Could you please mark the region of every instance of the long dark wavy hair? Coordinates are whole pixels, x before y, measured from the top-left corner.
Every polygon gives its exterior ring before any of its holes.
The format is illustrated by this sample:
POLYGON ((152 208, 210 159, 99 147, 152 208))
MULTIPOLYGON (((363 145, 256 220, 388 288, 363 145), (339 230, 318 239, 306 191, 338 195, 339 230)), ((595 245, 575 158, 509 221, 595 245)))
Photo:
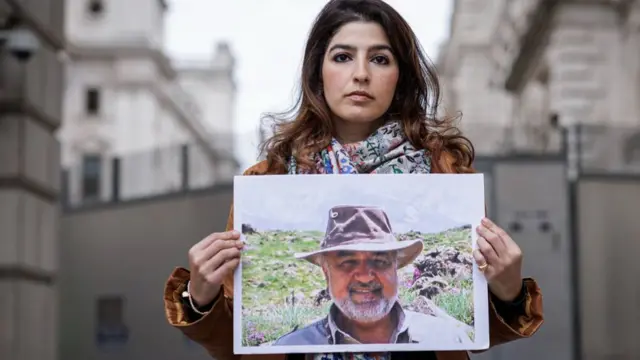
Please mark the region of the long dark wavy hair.
POLYGON ((400 14, 382 0, 330 0, 316 18, 309 34, 304 53, 298 97, 293 107, 286 112, 279 114, 267 114, 263 121, 272 120, 273 136, 265 140, 260 147, 262 154, 266 154, 269 171, 286 172, 289 156, 294 156, 300 168, 315 172, 312 156, 329 145, 334 134, 330 110, 322 94, 321 70, 326 49, 331 39, 343 25, 356 21, 377 22, 385 31, 399 66, 399 76, 394 99, 387 112, 388 117, 401 120, 406 136, 413 146, 428 150, 433 158, 438 158, 444 150, 453 156, 453 169, 460 173, 470 172, 474 156, 474 148, 470 141, 462 135, 454 123, 457 117, 438 118, 438 107, 440 100, 440 86, 434 66, 430 63, 413 31, 400 14))

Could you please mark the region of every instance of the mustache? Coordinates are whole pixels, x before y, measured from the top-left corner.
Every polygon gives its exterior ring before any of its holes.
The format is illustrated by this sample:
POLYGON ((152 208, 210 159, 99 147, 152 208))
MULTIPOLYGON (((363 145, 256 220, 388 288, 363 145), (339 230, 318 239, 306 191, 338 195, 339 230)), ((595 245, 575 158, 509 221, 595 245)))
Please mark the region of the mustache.
POLYGON ((382 284, 378 282, 373 281, 373 282, 364 283, 362 282, 356 282, 349 285, 348 290, 351 292, 356 291, 360 291, 364 290, 369 291, 377 291, 382 289, 382 284))

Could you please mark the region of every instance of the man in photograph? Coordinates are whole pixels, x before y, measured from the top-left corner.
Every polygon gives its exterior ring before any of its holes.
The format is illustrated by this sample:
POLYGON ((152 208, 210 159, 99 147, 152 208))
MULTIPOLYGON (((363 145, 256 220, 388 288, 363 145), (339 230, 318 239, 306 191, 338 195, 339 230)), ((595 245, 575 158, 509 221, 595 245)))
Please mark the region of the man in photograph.
POLYGON ((422 239, 400 241, 394 236, 387 214, 381 208, 365 206, 338 206, 330 209, 327 230, 318 250, 308 253, 296 254, 296 258, 303 259, 321 268, 326 279, 328 292, 333 302, 327 316, 311 324, 284 335, 272 344, 282 346, 303 345, 417 343, 427 341, 442 344, 472 344, 467 331, 469 326, 447 315, 439 316, 429 315, 403 309, 398 300, 398 289, 399 283, 398 270, 412 263, 423 250, 422 239))

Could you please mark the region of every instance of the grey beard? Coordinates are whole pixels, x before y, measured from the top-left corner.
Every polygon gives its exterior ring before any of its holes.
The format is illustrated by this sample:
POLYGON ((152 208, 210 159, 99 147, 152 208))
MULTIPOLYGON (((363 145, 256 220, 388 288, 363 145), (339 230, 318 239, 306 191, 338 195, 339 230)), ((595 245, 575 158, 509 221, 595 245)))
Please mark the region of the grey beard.
POLYGON ((347 318, 361 322, 374 322, 380 320, 389 314, 398 298, 397 292, 390 298, 383 298, 378 302, 374 304, 368 304, 360 305, 353 303, 349 297, 339 300, 336 299, 330 287, 329 289, 330 295, 334 303, 338 308, 347 318))

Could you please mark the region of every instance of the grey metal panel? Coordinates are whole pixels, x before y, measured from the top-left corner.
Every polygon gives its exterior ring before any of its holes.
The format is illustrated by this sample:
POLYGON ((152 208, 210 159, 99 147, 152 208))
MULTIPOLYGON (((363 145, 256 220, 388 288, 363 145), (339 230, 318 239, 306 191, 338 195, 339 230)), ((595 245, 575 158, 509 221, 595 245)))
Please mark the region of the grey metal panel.
POLYGON ((580 179, 579 187, 578 217, 579 221, 579 271, 581 275, 580 288, 583 360, 618 359, 640 359, 640 330, 638 326, 640 319, 640 286, 637 280, 640 276, 640 262, 638 262, 640 225, 637 213, 640 202, 640 177, 624 179, 614 175, 580 179))
POLYGON ((569 228, 567 181, 565 175, 565 165, 561 162, 508 162, 495 164, 493 173, 496 204, 496 212, 495 221, 508 232, 521 248, 524 255, 523 276, 535 277, 542 289, 544 297, 545 324, 533 338, 514 342, 495 349, 493 359, 512 359, 531 360, 551 357, 555 360, 572 360, 571 301, 570 295, 569 228), (549 231, 545 232, 540 227, 546 222, 550 225, 549 231), (514 224, 521 226, 519 232, 510 227, 514 224))

